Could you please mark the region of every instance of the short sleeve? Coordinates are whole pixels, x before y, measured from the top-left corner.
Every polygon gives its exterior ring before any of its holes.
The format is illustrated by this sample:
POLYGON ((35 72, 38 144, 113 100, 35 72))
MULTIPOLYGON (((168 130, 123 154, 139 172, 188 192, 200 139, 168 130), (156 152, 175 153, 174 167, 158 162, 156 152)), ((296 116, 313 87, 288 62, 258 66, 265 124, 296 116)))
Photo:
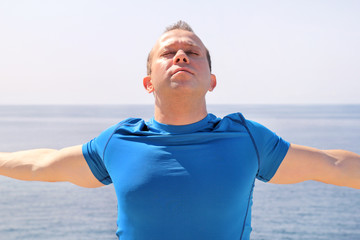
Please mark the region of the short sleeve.
POLYGON ((257 179, 265 182, 269 181, 274 176, 276 172, 283 160, 286 155, 289 148, 290 144, 286 141, 267 128, 260 124, 246 119, 246 123, 254 139, 258 153, 259 157, 259 164, 260 162, 259 170, 257 175, 257 179))
POLYGON ((83 143, 82 149, 83 155, 86 161, 94 176, 102 183, 106 185, 113 183, 106 168, 104 161, 104 153, 106 146, 114 131, 116 126, 113 126, 100 134, 99 136, 84 144, 83 143))

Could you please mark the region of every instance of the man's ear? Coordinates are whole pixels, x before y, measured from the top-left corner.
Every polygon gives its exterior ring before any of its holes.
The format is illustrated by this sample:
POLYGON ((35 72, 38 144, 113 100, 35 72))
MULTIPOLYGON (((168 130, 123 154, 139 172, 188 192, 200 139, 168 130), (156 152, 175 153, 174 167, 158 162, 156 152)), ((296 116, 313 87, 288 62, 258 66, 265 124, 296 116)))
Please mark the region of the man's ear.
POLYGON ((210 79, 210 85, 209 90, 210 92, 213 91, 217 84, 216 76, 213 74, 211 74, 210 79))
POLYGON ((148 93, 152 93, 154 90, 153 83, 152 85, 151 77, 149 76, 145 76, 147 77, 144 77, 143 81, 143 85, 146 90, 148 93))

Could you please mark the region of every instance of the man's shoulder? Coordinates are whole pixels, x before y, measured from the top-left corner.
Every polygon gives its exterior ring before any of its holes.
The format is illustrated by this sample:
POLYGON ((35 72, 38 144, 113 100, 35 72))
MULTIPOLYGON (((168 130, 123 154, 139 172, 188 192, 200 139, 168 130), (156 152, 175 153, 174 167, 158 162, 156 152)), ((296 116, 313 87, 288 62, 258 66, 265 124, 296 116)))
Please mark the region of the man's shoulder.
POLYGON ((247 119, 243 114, 239 112, 234 112, 236 113, 231 113, 223 117, 220 122, 222 124, 235 124, 235 126, 238 126, 245 127, 250 123, 254 122, 254 121, 247 119))
POLYGON ((117 124, 116 125, 117 128, 124 127, 133 127, 146 122, 145 121, 145 120, 141 118, 127 118, 123 120, 117 124))
POLYGON ((127 118, 109 128, 113 130, 113 133, 124 134, 124 135, 133 134, 135 133, 147 131, 147 127, 146 122, 144 119, 140 118, 127 118))

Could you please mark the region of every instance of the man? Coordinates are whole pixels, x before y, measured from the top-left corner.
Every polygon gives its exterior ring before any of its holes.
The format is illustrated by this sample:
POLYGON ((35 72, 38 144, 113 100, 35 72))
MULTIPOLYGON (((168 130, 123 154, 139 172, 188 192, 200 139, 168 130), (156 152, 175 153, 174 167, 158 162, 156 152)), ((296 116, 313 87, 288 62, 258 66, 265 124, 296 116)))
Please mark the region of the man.
POLYGON ((209 52, 187 23, 181 21, 168 28, 155 44, 148 57, 148 74, 143 80, 144 88, 155 97, 154 118, 147 122, 141 119, 127 119, 108 129, 88 143, 59 150, 42 149, 0 154, 0 174, 18 179, 54 182, 59 181, 67 181, 83 187, 99 187, 113 182, 118 200, 118 229, 117 234, 121 240, 144 239, 221 239, 228 240, 249 239, 251 230, 250 220, 251 214, 252 194, 255 178, 273 183, 286 184, 312 180, 360 189, 360 156, 351 152, 340 150, 320 150, 288 143, 260 124, 247 120, 239 113, 230 114, 222 119, 206 112, 205 94, 216 87, 216 77, 211 72, 211 64, 209 52))

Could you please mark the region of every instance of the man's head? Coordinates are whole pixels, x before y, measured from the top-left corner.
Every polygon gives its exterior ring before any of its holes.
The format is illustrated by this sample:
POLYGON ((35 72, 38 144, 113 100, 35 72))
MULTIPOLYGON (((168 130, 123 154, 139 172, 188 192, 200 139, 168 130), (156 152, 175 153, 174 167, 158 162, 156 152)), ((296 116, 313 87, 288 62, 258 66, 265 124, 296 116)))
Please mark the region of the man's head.
POLYGON ((160 37, 152 49, 149 58, 149 73, 143 80, 143 84, 148 93, 153 93, 157 102, 162 98, 162 102, 178 101, 186 99, 189 101, 204 101, 206 93, 213 90, 216 85, 216 79, 215 75, 211 73, 208 50, 200 39, 185 22, 179 22, 172 26, 168 27, 166 31, 160 37))
MULTIPOLYGON (((164 32, 163 34, 175 30, 182 30, 194 33, 195 34, 193 30, 188 23, 185 22, 181 20, 174 24, 167 27, 164 32)), ((147 62, 147 75, 151 75, 151 71, 153 52, 153 48, 148 55, 147 62)), ((205 46, 206 51, 206 55, 210 71, 211 73, 211 59, 210 54, 207 48, 205 46)))

